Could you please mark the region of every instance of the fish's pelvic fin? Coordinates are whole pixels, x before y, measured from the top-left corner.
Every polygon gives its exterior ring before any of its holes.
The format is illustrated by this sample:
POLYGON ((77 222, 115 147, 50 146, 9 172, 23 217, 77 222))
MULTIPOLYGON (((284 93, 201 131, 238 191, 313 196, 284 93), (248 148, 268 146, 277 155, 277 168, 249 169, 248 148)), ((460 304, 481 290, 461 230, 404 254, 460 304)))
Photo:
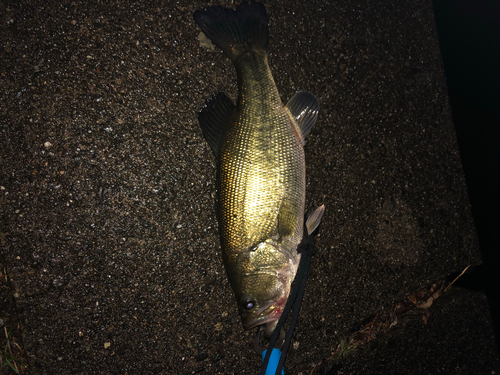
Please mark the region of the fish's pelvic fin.
POLYGON ((222 92, 220 92, 215 94, 210 98, 206 100, 204 108, 200 112, 198 118, 204 137, 211 148, 217 161, 218 161, 218 156, 221 140, 226 131, 230 116, 235 106, 231 100, 222 92))
POLYGON ((286 107, 290 112, 292 116, 296 121, 301 129, 302 139, 304 141, 306 137, 310 132, 317 118, 319 110, 319 103, 316 97, 312 94, 306 91, 299 91, 287 102, 286 107))
POLYGON ((306 222, 306 227, 309 235, 310 235, 317 229, 321 222, 322 217, 325 211, 325 206, 324 204, 319 207, 312 213, 308 215, 306 222))
POLYGON ((242 52, 261 50, 268 53, 268 18, 263 4, 256 2, 252 2, 248 3, 244 2, 238 6, 236 10, 229 9, 217 6, 196 11, 193 16, 196 22, 207 37, 216 45, 234 62, 242 52))

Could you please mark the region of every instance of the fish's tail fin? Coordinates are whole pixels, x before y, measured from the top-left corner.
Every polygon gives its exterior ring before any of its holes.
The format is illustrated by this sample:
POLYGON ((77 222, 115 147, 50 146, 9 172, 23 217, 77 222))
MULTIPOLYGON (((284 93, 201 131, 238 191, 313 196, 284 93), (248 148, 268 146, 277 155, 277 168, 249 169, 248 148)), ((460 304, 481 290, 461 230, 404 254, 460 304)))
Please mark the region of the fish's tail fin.
POLYGON ((234 62, 241 53, 248 51, 261 51, 268 52, 268 18, 263 4, 256 2, 244 2, 235 10, 224 8, 217 6, 196 11, 193 16, 196 22, 207 37, 216 45, 234 62))

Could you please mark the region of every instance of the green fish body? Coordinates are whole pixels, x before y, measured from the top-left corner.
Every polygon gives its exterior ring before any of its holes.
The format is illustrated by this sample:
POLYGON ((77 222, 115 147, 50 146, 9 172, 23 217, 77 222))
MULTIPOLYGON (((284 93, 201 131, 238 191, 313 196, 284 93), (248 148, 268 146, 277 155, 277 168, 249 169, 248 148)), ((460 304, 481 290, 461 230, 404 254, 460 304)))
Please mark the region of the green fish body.
MULTIPOLYGON (((285 305, 300 259, 297 249, 303 235, 305 192, 305 160, 303 146, 305 138, 316 120, 319 108, 318 100, 311 94, 303 91, 297 93, 285 107, 282 103, 268 64, 268 21, 264 6, 256 2, 241 4, 236 11, 215 6, 194 13, 194 18, 202 30, 233 62, 237 71, 239 95, 236 106, 222 93, 217 94, 207 101, 199 116, 201 128, 217 160, 218 175, 217 184, 218 197, 217 208, 221 244, 226 272, 236 297, 244 328, 249 329, 261 324, 267 324, 266 333, 272 332, 285 305)), ((308 226, 318 227, 323 210, 320 215, 315 215, 315 222, 308 226)))

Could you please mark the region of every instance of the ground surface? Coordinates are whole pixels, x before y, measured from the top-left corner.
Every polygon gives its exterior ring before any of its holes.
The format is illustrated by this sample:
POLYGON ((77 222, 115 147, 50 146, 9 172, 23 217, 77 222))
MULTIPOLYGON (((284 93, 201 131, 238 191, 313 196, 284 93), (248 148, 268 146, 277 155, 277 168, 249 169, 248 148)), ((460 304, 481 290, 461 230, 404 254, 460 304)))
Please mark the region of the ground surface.
MULTIPOLYGON (((207 5, 199 0, 181 5, 169 2, 70 2, 1 2, 0 7, 0 77, 2 257, 5 294, 3 328, 10 328, 34 374, 163 373, 256 374, 260 361, 250 348, 252 333, 243 332, 221 261, 214 207, 215 169, 213 158, 197 124, 197 113, 212 92, 222 90, 236 98, 236 77, 230 62, 219 52, 200 48, 192 12, 207 5)), ((270 65, 284 102, 301 88, 317 95, 321 104, 320 116, 307 141, 307 211, 325 203, 326 209, 294 345, 287 361, 288 373, 298 373, 326 360, 348 334, 392 303, 480 260, 446 92, 431 4, 427 1, 402 1, 392 5, 368 1, 337 1, 329 5, 313 1, 304 4, 281 1, 266 5, 270 20, 270 65)), ((468 338, 481 324, 485 347, 494 347, 486 302, 481 295, 465 293, 457 300, 461 309, 441 310, 447 317, 465 309, 468 313, 444 321, 462 321, 459 330, 468 338)), ((473 369, 475 357, 464 357, 470 346, 448 346, 446 364, 462 360, 473 369)), ((444 342, 436 329, 419 321, 420 326, 405 325, 403 337, 418 329, 437 335, 430 342, 444 342)), ((383 373, 392 363, 383 356, 392 352, 381 344, 376 353, 381 360, 372 373, 383 373)), ((367 373, 366 367, 320 367, 323 372, 367 373)), ((406 344, 407 352, 418 352, 428 344, 416 340, 406 344)), ((487 360, 490 370, 499 372, 494 350, 487 360)))

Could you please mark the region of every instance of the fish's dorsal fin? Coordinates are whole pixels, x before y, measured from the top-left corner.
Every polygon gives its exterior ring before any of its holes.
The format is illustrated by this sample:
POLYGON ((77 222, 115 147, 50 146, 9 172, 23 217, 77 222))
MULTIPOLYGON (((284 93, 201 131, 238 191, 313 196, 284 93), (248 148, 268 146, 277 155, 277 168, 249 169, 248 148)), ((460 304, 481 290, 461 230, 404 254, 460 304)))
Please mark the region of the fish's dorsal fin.
POLYGON ((325 206, 324 204, 319 207, 312 213, 308 215, 306 222, 306 227, 309 235, 311 235, 318 227, 321 221, 323 215, 325 211, 325 206))
POLYGON ((210 98, 206 100, 204 108, 200 112, 198 118, 204 137, 211 148, 217 161, 222 137, 226 131, 230 116, 235 106, 232 102, 223 92, 220 92, 215 94, 210 98))
POLYGON ((316 97, 312 94, 306 91, 299 91, 290 99, 286 105, 286 107, 290 112, 292 116, 296 121, 301 129, 302 138, 303 142, 309 133, 317 118, 319 110, 319 103, 316 97))

